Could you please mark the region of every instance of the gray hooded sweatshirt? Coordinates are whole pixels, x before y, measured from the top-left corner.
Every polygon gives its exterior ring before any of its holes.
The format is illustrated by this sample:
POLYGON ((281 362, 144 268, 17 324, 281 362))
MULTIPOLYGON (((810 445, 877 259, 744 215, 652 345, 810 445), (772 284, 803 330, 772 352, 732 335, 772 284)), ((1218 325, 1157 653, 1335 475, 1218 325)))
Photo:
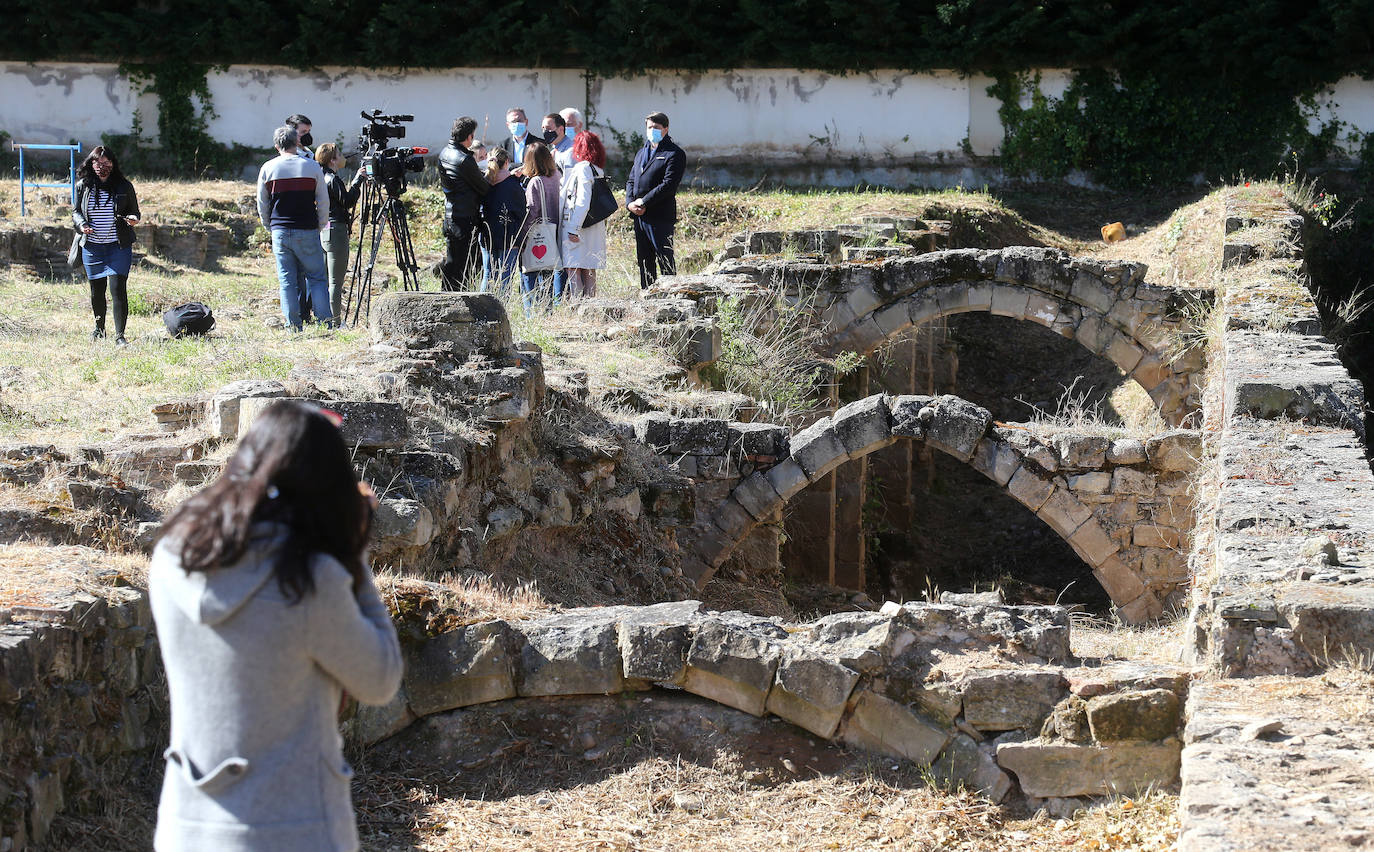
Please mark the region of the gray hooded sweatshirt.
POLYGON ((336 719, 343 689, 365 704, 386 704, 399 687, 403 667, 396 633, 371 578, 355 596, 349 571, 334 558, 319 553, 310 559, 315 591, 292 606, 272 578, 273 559, 287 536, 284 526, 257 523, 248 553, 234 566, 202 572, 181 570, 178 543, 164 540, 155 551, 149 573, 150 598, 169 685, 172 712, 170 742, 155 839, 157 852, 345 852, 359 848, 350 790, 351 768, 344 760, 336 719))

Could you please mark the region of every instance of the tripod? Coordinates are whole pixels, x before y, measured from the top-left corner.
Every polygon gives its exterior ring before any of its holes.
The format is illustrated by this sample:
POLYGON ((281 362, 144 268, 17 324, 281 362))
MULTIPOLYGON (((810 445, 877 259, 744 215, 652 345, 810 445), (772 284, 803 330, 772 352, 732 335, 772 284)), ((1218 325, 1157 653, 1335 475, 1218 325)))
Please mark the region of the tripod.
POLYGON ((396 264, 400 271, 404 290, 419 291, 418 267, 408 222, 407 212, 399 196, 383 186, 382 181, 369 173, 365 178, 363 196, 358 218, 360 224, 352 267, 348 302, 344 312, 350 325, 356 324, 370 309, 374 268, 384 233, 389 233, 394 247, 396 264))

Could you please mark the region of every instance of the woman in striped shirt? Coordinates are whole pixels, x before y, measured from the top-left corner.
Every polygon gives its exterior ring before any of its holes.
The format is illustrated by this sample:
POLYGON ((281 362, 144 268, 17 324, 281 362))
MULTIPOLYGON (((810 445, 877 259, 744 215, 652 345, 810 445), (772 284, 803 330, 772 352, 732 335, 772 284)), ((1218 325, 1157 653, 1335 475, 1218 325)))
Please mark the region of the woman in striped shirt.
POLYGON ((97 145, 86 157, 79 169, 79 183, 73 217, 81 246, 82 259, 90 285, 91 307, 96 321, 92 339, 105 338, 106 290, 108 285, 113 310, 117 346, 127 345, 125 331, 127 316, 127 281, 132 259, 132 245, 135 239, 132 224, 140 220, 137 198, 132 185, 119 170, 116 158, 108 148, 97 145))

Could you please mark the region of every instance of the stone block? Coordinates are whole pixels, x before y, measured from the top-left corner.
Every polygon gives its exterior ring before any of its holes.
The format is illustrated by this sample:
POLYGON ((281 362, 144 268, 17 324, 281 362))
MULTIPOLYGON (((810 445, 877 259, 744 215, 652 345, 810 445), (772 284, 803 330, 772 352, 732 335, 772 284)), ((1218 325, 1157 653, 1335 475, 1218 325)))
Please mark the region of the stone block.
POLYGON ((1060 314, 1060 302, 1052 296, 1041 293, 1033 293, 1028 296, 1025 318, 1029 321, 1047 327, 1053 327, 1060 314))
POLYGON ((1091 511, 1073 496, 1072 492, 1064 488, 1057 488, 1054 492, 1036 512, 1038 516, 1058 532, 1062 537, 1069 538, 1091 515, 1091 511))
POLYGON ((1143 387, 1147 392, 1155 389, 1168 380, 1173 374, 1172 366, 1166 357, 1159 354, 1150 354, 1142 358, 1130 373, 1130 377, 1143 387))
POLYGON ((463 362, 472 354, 503 355, 512 345, 509 321, 502 303, 492 294, 445 292, 389 292, 374 298, 369 317, 372 336, 375 342, 387 342, 407 348, 444 350, 454 361, 463 362))
POLYGON ((370 450, 403 447, 409 438, 408 423, 403 409, 400 403, 360 401, 321 401, 321 407, 337 412, 343 419, 340 429, 346 444, 351 448, 370 450))
POLYGON ((938 288, 934 293, 942 317, 960 313, 968 312, 968 282, 956 282, 938 288))
POLYGON ((756 525, 756 519, 733 497, 718 504, 711 513, 711 521, 728 536, 734 537, 737 541, 756 525))
POLYGON ((765 475, 761 473, 754 473, 738 485, 732 493, 734 497, 754 519, 763 521, 780 507, 784 498, 776 492, 765 475))
POLYGON ((657 451, 667 451, 672 443, 671 431, 673 419, 669 414, 658 412, 650 412, 636 417, 634 421, 634 428, 636 439, 657 451))
POLYGON ((374 556, 394 553, 398 550, 426 545, 432 540, 435 528, 434 518, 429 508, 415 499, 386 497, 381 499, 374 516, 372 532, 375 551, 374 556))
POLYGON ((1059 670, 1031 671, 982 671, 966 674, 959 682, 963 700, 964 720, 979 730, 991 732, 1013 730, 1038 731, 1046 716, 1067 693, 1067 682, 1059 670))
POLYGON ((1201 433, 1194 430, 1174 430, 1149 438, 1144 445, 1151 466, 1157 470, 1168 472, 1189 472, 1195 469, 1203 452, 1201 433))
POLYGON ((834 431, 833 424, 828 418, 815 423, 793 436, 791 441, 792 457, 801 467, 813 482, 848 461, 849 457, 834 431))
POLYGON ((1119 549, 1119 545, 1109 537, 1103 528, 1096 521, 1090 520, 1078 528, 1069 538, 1069 543, 1090 566, 1098 566, 1119 549))
POLYGON ((873 313, 873 320, 888 338, 894 337, 912 326, 909 304, 904 300, 886 306, 873 313))
POLYGON ((1131 495, 1146 497, 1152 496, 1156 489, 1156 479, 1150 472, 1122 466, 1115 469, 1112 474, 1112 492, 1116 494, 1131 495))
POLYGON ((975 312, 986 312, 991 310, 993 293, 996 286, 992 281, 981 281, 969 284, 967 290, 968 310, 975 312))
POLYGON ((1110 441, 1105 461, 1117 465, 1130 465, 1141 464, 1147 461, 1146 449, 1144 443, 1137 439, 1127 438, 1110 441))
POLYGON ((1000 486, 1006 486, 1020 465, 1020 459, 1015 449, 1010 445, 1000 440, 994 435, 988 435, 978 443, 971 461, 971 466, 976 470, 1000 486))
POLYGON ((1053 480, 1033 471, 1028 466, 1022 465, 1007 483, 1007 490, 1012 496, 1032 511, 1038 511, 1055 490, 1055 484, 1053 480))
POLYGON ((1092 574, 1116 603, 1129 603, 1145 593, 1145 583, 1140 582, 1140 576, 1119 558, 1108 556, 1100 562, 1093 562, 1092 574))
POLYGON ((983 749, 971 738, 964 734, 956 734, 930 768, 932 776, 953 788, 961 786, 968 790, 984 795, 994 803, 1002 801, 1010 792, 1014 785, 1009 776, 998 765, 993 755, 983 749))
POLYGON ((1179 696, 1167 688, 1115 693, 1092 697, 1087 701, 1087 716, 1093 738, 1100 743, 1127 740, 1161 740, 1178 735, 1181 722, 1179 696))
POLYGON ((736 448, 747 457, 756 456, 782 457, 788 453, 789 434, 787 428, 773 424, 729 422, 728 426, 729 434, 729 446, 732 450, 736 448))
POLYGON ((240 420, 240 400, 247 398, 279 398, 287 396, 286 388, 280 382, 254 379, 237 381, 224 386, 215 392, 208 404, 209 417, 207 427, 212 436, 225 441, 235 440, 239 436, 240 420))
POLYGON ((878 613, 860 612, 856 613, 838 613, 817 619, 800 634, 814 645, 825 648, 828 655, 845 667, 864 673, 875 672, 885 667, 908 647, 914 638, 910 630, 903 627, 891 616, 878 613))
POLYGON ((1120 743, 1108 747, 1047 744, 1040 742, 1007 743, 997 746, 997 763, 1015 774, 1024 793, 1041 798, 1073 796, 1137 795, 1152 787, 1168 787, 1178 780, 1182 744, 1177 739, 1159 743, 1120 743))
POLYGON ((623 676, 628 682, 636 680, 680 686, 685 680, 688 654, 695 632, 695 623, 703 609, 699 601, 682 601, 635 608, 619 622, 618 639, 623 665, 623 676))
POLYGON ((730 432, 728 421, 711 418, 684 418, 671 421, 669 432, 669 452, 675 455, 692 455, 703 456, 724 455, 729 444, 730 432))
POLYGON ((1090 470, 1100 468, 1106 460, 1106 455, 1110 442, 1108 438, 1097 436, 1075 435, 1061 435, 1056 437, 1055 444, 1059 456, 1061 469, 1070 470, 1090 470))
POLYGON ((1105 286, 1097 277, 1087 270, 1081 269, 1076 272, 1070 293, 1072 299, 1075 303, 1092 310, 1099 314, 1106 315, 1111 309, 1117 298, 1117 292, 1112 288, 1105 286))
POLYGON ((467 626, 406 647, 405 683, 412 710, 420 716, 466 706, 516 697, 513 648, 518 639, 504 622, 494 621, 467 626))
POLYGON ((793 459, 789 457, 768 469, 765 475, 771 487, 785 500, 789 500, 810 484, 810 480, 799 464, 793 459))
POLYGON ((1144 355, 1144 350, 1126 335, 1114 331, 1103 353, 1109 359, 1125 373, 1130 374, 1140 362, 1144 355))
POLYGON ((1030 291, 1020 287, 1003 284, 996 287, 993 292, 990 312, 994 315, 1015 318, 1025 318, 1030 291))
POLYGON ((605 614, 591 609, 567 611, 557 615, 513 627, 525 638, 516 666, 518 696, 527 697, 618 693, 625 688, 616 621, 605 614))
POLYGON ((991 414, 985 409, 956 396, 946 395, 937 398, 933 403, 934 416, 927 425, 925 439, 927 444, 965 462, 970 460, 979 442, 987 433, 992 421, 991 414))
POLYGON ((1179 530, 1159 526, 1153 523, 1144 523, 1133 527, 1132 542, 1137 547, 1175 549, 1179 547, 1182 539, 1179 530))
POLYGON ((1095 314, 1089 314, 1082 318, 1075 331, 1075 339, 1089 351, 1100 354, 1111 341, 1113 334, 1112 328, 1106 325, 1102 317, 1095 314))
POLYGON ((1070 488, 1079 495, 1092 494, 1104 494, 1111 486, 1111 474, 1101 471, 1095 471, 1075 476, 1069 476, 1066 480, 1070 488))
POLYGON ((842 736, 843 741, 858 748, 905 758, 915 763, 928 765, 935 760, 951 738, 950 732, 928 720, 905 705, 865 689, 860 691, 852 713, 845 724, 842 736))
POLYGON ((894 437, 903 438, 924 439, 928 423, 933 419, 935 397, 920 395, 900 395, 892 398, 889 403, 891 418, 891 432, 894 437), (924 410, 927 414, 922 416, 924 410))
POLYGON ((417 715, 409 705, 407 690, 404 684, 385 705, 369 705, 359 703, 353 717, 345 724, 344 735, 348 741, 365 746, 373 744, 402 731, 417 719, 417 715))
POLYGON ((782 649, 778 637, 767 632, 715 619, 708 619, 701 622, 689 650, 683 688, 687 691, 757 716, 765 714, 767 698, 773 684, 782 649))
POLYGON ((890 424, 891 417, 886 398, 882 395, 874 395, 841 407, 831 418, 835 435, 850 458, 861 458, 874 450, 892 443, 893 439, 890 424))
POLYGON ((836 731, 851 693, 860 676, 858 672, 834 661, 827 649, 812 648, 791 644, 785 648, 778 663, 775 682, 766 699, 766 711, 822 737, 831 738, 836 731))

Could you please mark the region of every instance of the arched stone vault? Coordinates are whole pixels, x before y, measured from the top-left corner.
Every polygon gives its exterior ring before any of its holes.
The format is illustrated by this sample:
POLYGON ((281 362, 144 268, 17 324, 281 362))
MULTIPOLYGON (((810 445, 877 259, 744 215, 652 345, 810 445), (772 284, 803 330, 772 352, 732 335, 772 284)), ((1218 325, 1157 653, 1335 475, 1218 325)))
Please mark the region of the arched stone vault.
POLYGON ((1138 623, 1160 615, 1166 598, 1187 581, 1183 544, 1191 523, 1191 510, 1184 509, 1187 473, 1194 466, 1200 445, 1197 433, 1179 430, 1141 442, 1117 442, 1141 447, 1138 453, 1111 458, 1115 445, 1104 437, 1071 435, 1073 460, 1058 461, 1035 456, 1044 446, 1027 441, 1024 430, 994 425, 989 411, 957 397, 875 395, 847 405, 792 437, 788 453, 766 469, 757 470, 741 480, 710 514, 710 524, 694 527, 684 568, 700 585, 706 582, 740 542, 759 524, 777 518, 789 500, 848 461, 860 459, 899 440, 918 440, 972 466, 1051 526, 1084 559, 1127 621, 1138 623), (1128 500, 1135 513, 1137 500, 1163 501, 1176 520, 1127 527, 1124 535, 1108 533, 1096 510, 1109 509, 1117 497, 1128 500), (1167 552, 1176 558, 1160 559, 1167 552))
POLYGON ((1198 312, 1191 306, 1211 302, 1211 290, 1162 287, 1144 282, 1145 265, 1071 257, 1063 251, 1040 248, 1009 248, 997 250, 947 250, 888 260, 878 264, 845 264, 830 274, 805 282, 816 286, 817 310, 826 330, 826 349, 832 354, 848 351, 867 354, 907 329, 938 318, 965 312, 984 312, 1039 324, 1110 360, 1148 392, 1169 424, 1177 425, 1193 421, 1201 407, 1198 379, 1203 368, 1201 338, 1190 321, 1198 312))

